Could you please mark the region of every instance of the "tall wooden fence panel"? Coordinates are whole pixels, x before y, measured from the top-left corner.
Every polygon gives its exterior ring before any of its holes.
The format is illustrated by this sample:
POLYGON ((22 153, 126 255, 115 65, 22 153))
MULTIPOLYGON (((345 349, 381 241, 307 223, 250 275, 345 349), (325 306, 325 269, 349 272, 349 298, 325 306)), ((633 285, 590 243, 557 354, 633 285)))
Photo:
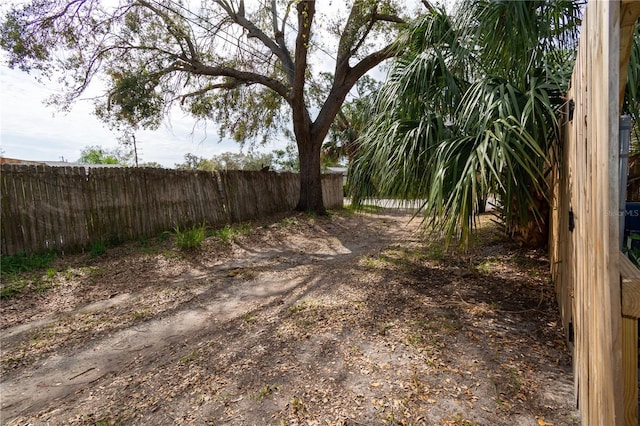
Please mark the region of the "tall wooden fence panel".
POLYGON ((220 174, 223 185, 225 189, 232 221, 236 222, 258 218, 265 215, 281 211, 292 210, 296 205, 299 188, 299 177, 292 173, 282 173, 255 171, 227 171, 220 174))
POLYGON ((325 202, 325 206, 328 208, 343 208, 344 193, 343 180, 343 175, 338 173, 332 173, 330 174, 326 174, 322 176, 322 182, 323 198, 325 202))
MULTIPOLYGON (((232 172, 214 173, 157 169, 52 167, 3 164, 0 169, 2 202, 0 220, 1 244, 2 255, 10 255, 22 252, 36 252, 51 249, 62 251, 83 248, 94 242, 122 241, 154 235, 177 226, 189 226, 203 223, 215 225, 252 219, 276 212, 291 210, 296 205, 299 189, 299 179, 297 174, 268 172, 232 172)), ((340 175, 323 175, 323 190, 326 207, 333 208, 342 206, 342 184, 340 175)))
MULTIPOLYGON (((621 44, 621 30, 629 4, 635 10, 632 25, 638 17, 637 7, 631 1, 606 2, 588 1, 581 32, 578 53, 567 99, 560 162, 555 171, 550 248, 552 271, 564 325, 572 348, 577 401, 584 425, 613 425, 634 424, 633 415, 625 416, 625 399, 629 399, 623 385, 625 374, 637 374, 635 363, 631 372, 623 369, 619 225, 618 153, 620 102, 620 84, 627 84, 619 69, 627 66, 620 49, 633 34, 623 32, 626 42, 621 44)), ((629 413, 637 407, 637 398, 630 403, 629 413)))

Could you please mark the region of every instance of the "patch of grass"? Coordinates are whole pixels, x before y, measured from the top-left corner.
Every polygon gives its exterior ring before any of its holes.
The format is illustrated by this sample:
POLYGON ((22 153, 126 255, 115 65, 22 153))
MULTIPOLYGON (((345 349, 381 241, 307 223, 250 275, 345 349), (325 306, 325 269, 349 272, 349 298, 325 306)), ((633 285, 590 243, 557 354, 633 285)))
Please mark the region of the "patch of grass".
POLYGON ((150 242, 148 237, 146 236, 142 236, 138 238, 138 244, 142 247, 148 247, 150 246, 150 242))
POLYGON ((107 269, 103 267, 89 266, 83 266, 85 267, 80 267, 77 271, 82 275, 86 274, 86 276, 93 277, 100 277, 104 275, 107 271, 107 269))
POLYGON ((33 284, 33 288, 35 292, 44 292, 48 290, 54 286, 51 282, 52 281, 48 281, 36 280, 33 284))
POLYGON ((440 261, 444 259, 444 252, 442 244, 434 243, 433 243, 428 246, 427 252, 428 250, 428 256, 430 259, 440 261))
POLYGON ((192 228, 181 230, 178 225, 174 229, 174 240, 180 249, 186 251, 195 250, 201 247, 201 246, 206 234, 206 228, 204 224, 198 226, 194 225, 192 228))
POLYGON ((24 290, 28 283, 27 279, 19 279, 15 273, 13 276, 7 276, 2 279, 0 283, 0 299, 4 299, 12 297, 18 294, 24 290))
POLYGON ((58 271, 54 268, 48 268, 46 272, 46 275, 49 280, 53 279, 55 276, 57 272, 58 271))
POLYGON ((509 373, 509 376, 511 384, 517 391, 522 390, 524 383, 521 377, 521 372, 517 369, 512 367, 509 373))
POLYGON ((293 315, 294 314, 305 310, 311 307, 312 306, 309 302, 305 301, 303 301, 289 308, 289 314, 293 315))
POLYGON ((284 227, 293 226, 297 225, 299 223, 297 218, 296 217, 290 216, 291 217, 286 217, 282 219, 281 219, 279 223, 284 227))
POLYGON ((1 264, 0 299, 4 299, 16 296, 29 288, 37 292, 45 291, 52 287, 52 281, 55 277, 57 270, 49 266, 58 255, 54 251, 29 255, 22 253, 12 256, 1 256, 1 264), (24 277, 19 274, 27 273, 47 268, 44 276, 38 276, 24 277))
POLYGON ((421 346, 425 339, 424 338, 423 334, 419 332, 413 332, 407 336, 407 344, 414 347, 418 347, 421 346))
POLYGON ((145 318, 149 316, 149 313, 146 311, 133 311, 131 314, 132 318, 135 320, 140 320, 145 318))
POLYGON ((0 269, 3 276, 6 274, 16 274, 29 271, 48 268, 50 264, 57 256, 56 252, 51 251, 49 252, 28 255, 24 253, 19 253, 15 255, 11 256, 2 255, 0 258, 0 269))
POLYGON ((377 269, 384 268, 387 264, 383 257, 377 257, 370 255, 365 256, 361 257, 359 263, 360 265, 370 269, 377 269))
POLYGON ((193 350, 191 353, 183 357, 178 360, 178 364, 183 365, 188 365, 190 364, 199 362, 200 360, 201 359, 196 350, 193 350))
POLYGON ((493 272, 498 264, 497 260, 492 259, 488 259, 476 265, 475 269, 479 272, 486 274, 493 272))
POLYGON ((244 314, 242 318, 247 324, 252 324, 257 322, 257 314, 254 312, 251 312, 244 314))
POLYGON ((66 280, 70 280, 76 275, 74 271, 71 268, 67 267, 67 269, 64 273, 64 277, 66 280))
POLYGON ((265 384, 260 389, 256 395, 255 399, 259 402, 261 403, 264 399, 266 397, 270 396, 273 392, 277 390, 279 388, 275 385, 265 384))
POLYGON ((101 241, 99 241, 91 244, 90 255, 93 259, 100 256, 107 252, 106 244, 101 241))
POLYGON ((382 335, 386 335, 386 332, 393 327, 394 327, 394 324, 392 323, 385 323, 379 327, 379 334, 382 335))
POLYGON ((294 415, 303 414, 306 410, 306 408, 304 402, 301 398, 295 397, 294 397, 290 400, 289 404, 289 408, 290 407, 294 415))
POLYGON ((220 239, 223 244, 228 245, 236 241, 240 237, 249 235, 254 231, 249 223, 242 223, 244 224, 234 225, 235 226, 226 225, 222 228, 211 232, 210 235, 219 239, 220 239))

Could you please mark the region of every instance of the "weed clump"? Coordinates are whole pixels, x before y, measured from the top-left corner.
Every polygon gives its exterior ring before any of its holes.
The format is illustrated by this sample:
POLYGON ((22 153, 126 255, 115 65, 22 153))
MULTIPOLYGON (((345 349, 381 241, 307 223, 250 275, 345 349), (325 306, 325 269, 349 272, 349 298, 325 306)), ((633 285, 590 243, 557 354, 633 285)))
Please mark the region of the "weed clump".
POLYGON ((199 226, 194 225, 192 228, 181 230, 178 225, 174 229, 174 240, 178 247, 182 250, 188 251, 195 250, 201 247, 203 241, 206 235, 206 226, 203 224, 199 226))
POLYGON ((8 256, 4 255, 0 257, 0 268, 2 275, 13 274, 35 270, 48 268, 50 264, 57 256, 56 252, 52 251, 48 252, 28 255, 24 253, 19 253, 12 256, 8 256))

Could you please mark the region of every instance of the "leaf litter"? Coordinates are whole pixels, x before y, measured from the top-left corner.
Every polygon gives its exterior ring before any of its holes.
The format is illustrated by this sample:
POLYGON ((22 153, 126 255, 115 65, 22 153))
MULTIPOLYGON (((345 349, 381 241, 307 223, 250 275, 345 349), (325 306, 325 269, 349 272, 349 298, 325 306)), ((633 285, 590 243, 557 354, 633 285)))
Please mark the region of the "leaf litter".
POLYGON ((121 245, 94 259, 84 254, 58 258, 57 273, 47 292, 26 292, 0 304, 2 343, 2 424, 88 424, 371 425, 577 425, 570 359, 563 335, 545 253, 523 249, 505 240, 487 217, 480 218, 479 243, 469 255, 442 250, 438 242, 426 240, 408 211, 382 210, 372 214, 337 212, 327 217, 279 216, 251 223, 251 232, 223 245, 210 236, 198 252, 182 253, 167 239, 121 245))

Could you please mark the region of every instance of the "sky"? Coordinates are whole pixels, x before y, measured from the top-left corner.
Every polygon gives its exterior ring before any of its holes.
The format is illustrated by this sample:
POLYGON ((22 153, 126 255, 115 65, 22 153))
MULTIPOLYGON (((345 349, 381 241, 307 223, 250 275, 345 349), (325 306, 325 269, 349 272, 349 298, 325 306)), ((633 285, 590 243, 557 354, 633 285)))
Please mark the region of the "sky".
MULTIPOLYGON (((89 100, 81 100, 75 103, 70 112, 59 112, 54 106, 47 106, 43 103, 49 95, 54 94, 56 89, 36 81, 34 77, 22 71, 9 69, 3 57, 0 66, 0 146, 3 157, 37 161, 76 161, 85 147, 98 145, 106 149, 118 148, 118 134, 110 130, 92 114, 93 106, 89 100)), ((221 141, 214 126, 210 123, 206 126, 197 126, 195 120, 176 109, 157 131, 143 131, 136 133, 140 162, 157 162, 166 167, 172 167, 184 161, 184 154, 191 153, 207 159, 224 152, 240 152, 240 145, 230 140, 221 141)), ((286 142, 268 144, 264 149, 268 151, 282 147, 286 142)))

